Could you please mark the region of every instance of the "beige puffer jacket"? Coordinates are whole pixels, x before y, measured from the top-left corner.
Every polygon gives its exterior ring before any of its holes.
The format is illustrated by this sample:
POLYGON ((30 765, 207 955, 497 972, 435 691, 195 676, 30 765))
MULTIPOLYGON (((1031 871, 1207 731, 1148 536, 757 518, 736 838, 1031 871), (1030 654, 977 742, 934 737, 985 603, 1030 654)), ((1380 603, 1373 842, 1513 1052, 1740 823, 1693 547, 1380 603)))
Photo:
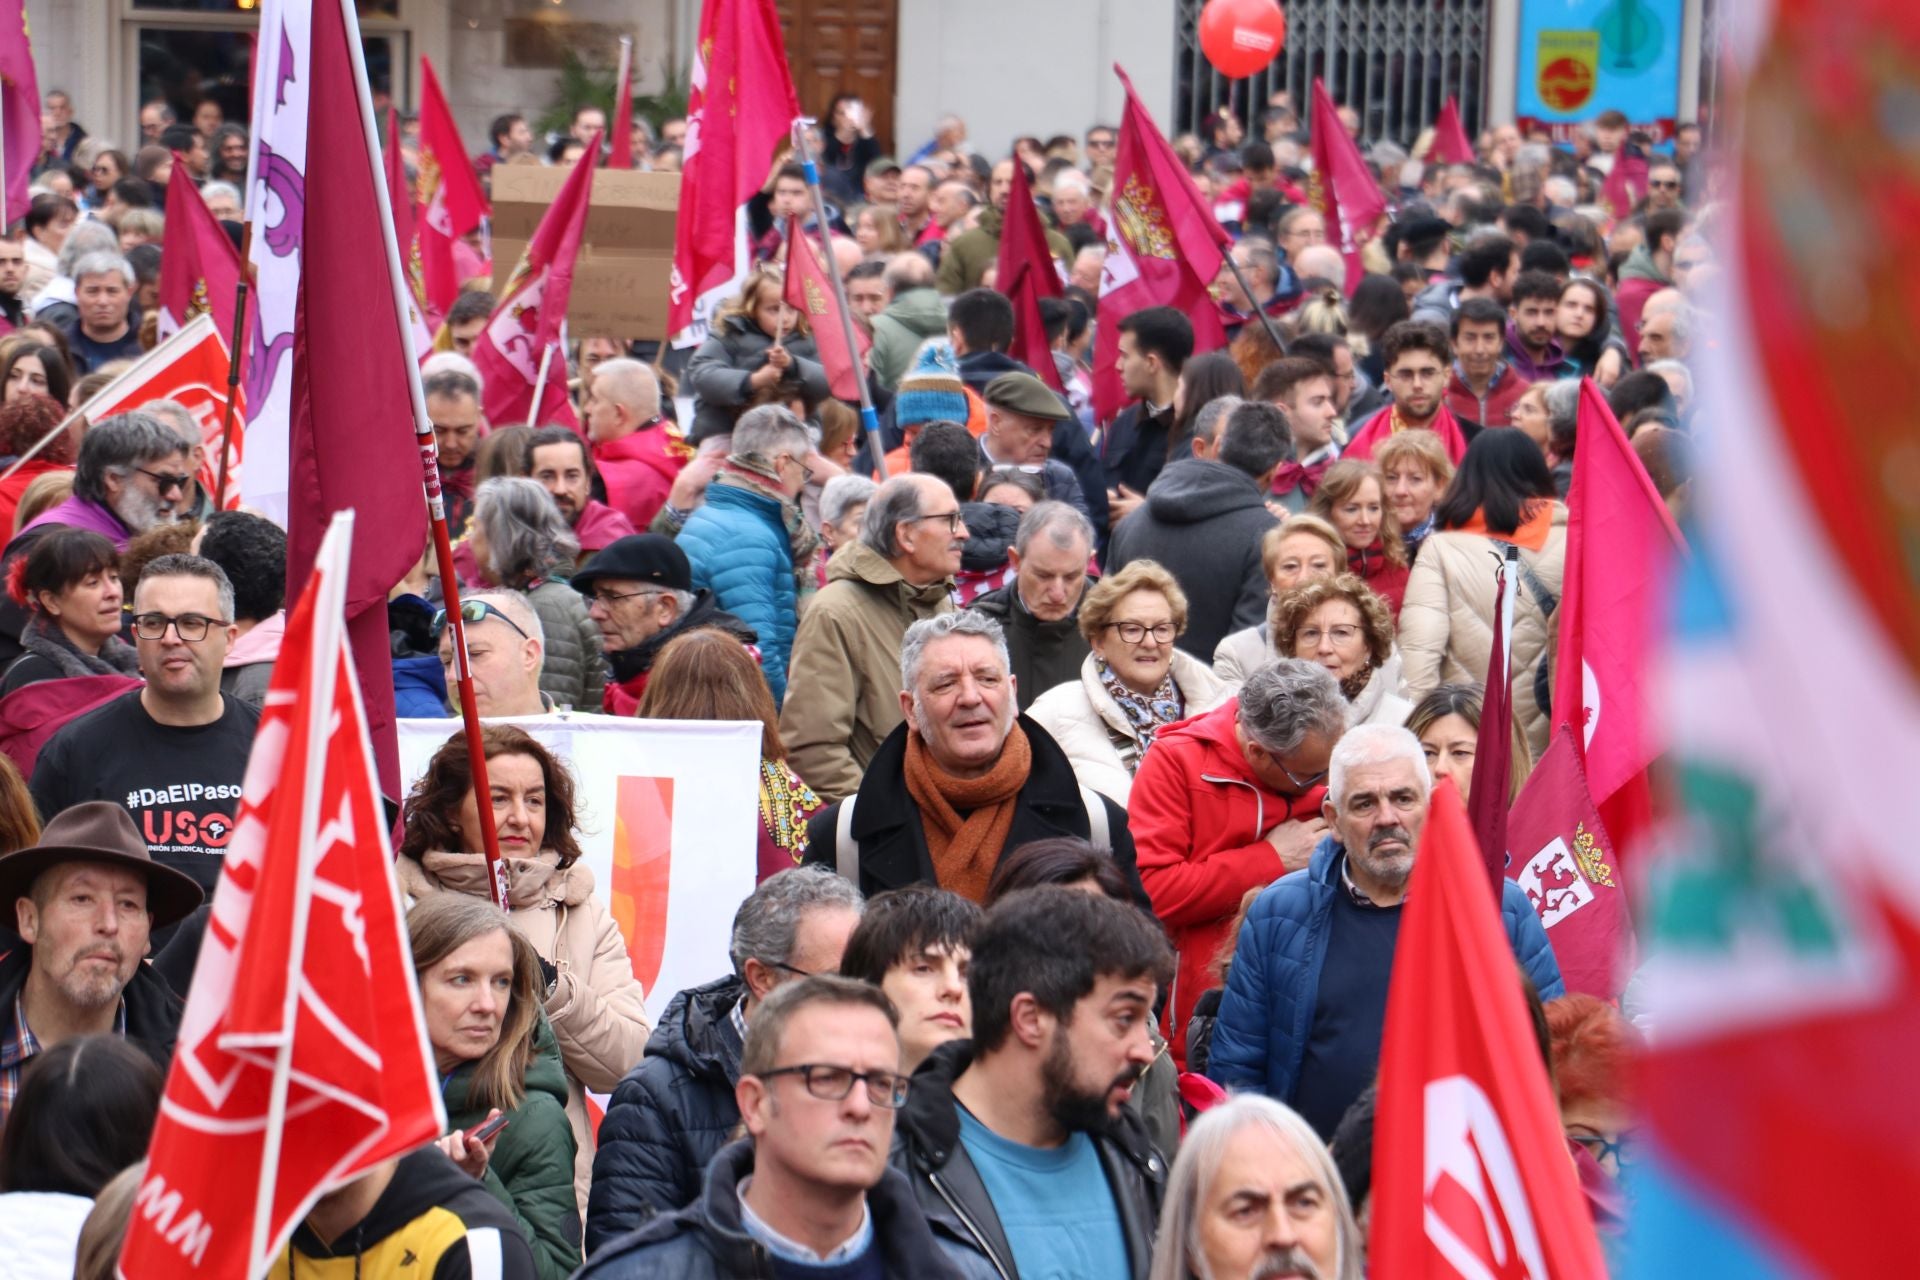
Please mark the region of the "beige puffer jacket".
MULTIPOLYGON (((1142 757, 1138 740, 1122 709, 1101 683, 1096 655, 1089 654, 1082 662, 1079 679, 1058 685, 1033 702, 1027 715, 1043 727, 1067 754, 1079 783, 1126 807, 1133 777, 1142 757)), ((1171 673, 1188 717, 1212 710, 1233 695, 1230 688, 1217 679, 1206 664, 1176 648, 1173 652, 1171 673)))
MULTIPOLYGON (((1419 549, 1397 624, 1405 696, 1415 703, 1442 682, 1484 683, 1491 654, 1496 572, 1504 551, 1494 540, 1480 534, 1448 531, 1432 533, 1419 549)), ((1546 542, 1538 552, 1521 549, 1520 561, 1524 568, 1517 592, 1510 665, 1514 717, 1536 762, 1548 744, 1549 718, 1538 691, 1551 672, 1565 562, 1567 510, 1556 501, 1546 542)))
MULTIPOLYGON (((584 1220, 594 1149, 583 1090, 607 1094, 642 1057, 650 1031, 643 988, 634 975, 625 941, 603 903, 595 896, 592 872, 581 863, 559 868, 558 855, 549 849, 532 858, 508 858, 509 917, 542 957, 558 970, 558 982, 544 1005, 570 1082, 567 1110, 576 1140, 575 1190, 584 1220)), ((428 853, 422 863, 404 855, 395 859, 396 876, 402 893, 415 901, 443 891, 487 896, 484 854, 428 853)))

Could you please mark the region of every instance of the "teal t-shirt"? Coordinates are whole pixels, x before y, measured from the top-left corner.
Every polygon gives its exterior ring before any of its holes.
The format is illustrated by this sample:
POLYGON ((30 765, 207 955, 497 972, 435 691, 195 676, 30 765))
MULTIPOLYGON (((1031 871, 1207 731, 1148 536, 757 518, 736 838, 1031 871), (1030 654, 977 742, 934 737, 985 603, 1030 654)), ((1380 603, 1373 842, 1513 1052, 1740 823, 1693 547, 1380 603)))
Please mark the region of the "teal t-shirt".
POLYGON ((1131 1274, 1120 1217, 1095 1146, 1085 1133, 1076 1133, 1059 1149, 1039 1149, 996 1136, 961 1106, 961 1140, 992 1201, 1022 1280, 1121 1280, 1131 1274))

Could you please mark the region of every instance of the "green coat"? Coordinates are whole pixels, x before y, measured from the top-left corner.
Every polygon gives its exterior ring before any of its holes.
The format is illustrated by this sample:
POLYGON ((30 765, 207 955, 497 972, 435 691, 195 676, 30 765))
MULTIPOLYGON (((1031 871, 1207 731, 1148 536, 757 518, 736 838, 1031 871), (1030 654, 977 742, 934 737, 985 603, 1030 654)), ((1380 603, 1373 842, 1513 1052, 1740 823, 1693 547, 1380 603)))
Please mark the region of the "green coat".
POLYGON ((908 371, 919 348, 928 339, 945 337, 948 331, 946 302, 933 287, 910 288, 897 295, 883 312, 872 319, 873 342, 868 364, 876 380, 891 391, 908 371))
MULTIPOLYGON (((565 1107, 568 1094, 567 1079, 552 1031, 543 1014, 534 1032, 536 1054, 526 1071, 525 1096, 494 1143, 483 1184, 512 1211, 533 1247, 540 1280, 564 1280, 582 1263, 581 1226, 574 1185, 575 1141, 565 1107)), ((468 1129, 485 1119, 488 1109, 469 1100, 474 1064, 468 1063, 455 1070, 442 1087, 450 1128, 468 1129)))
MULTIPOLYGON (((983 211, 978 226, 946 241, 937 272, 936 287, 941 294, 951 296, 978 286, 987 270, 996 264, 1004 212, 990 207, 983 211)), ((1075 256, 1071 243, 1059 232, 1047 226, 1046 237, 1051 253, 1070 264, 1075 256)))

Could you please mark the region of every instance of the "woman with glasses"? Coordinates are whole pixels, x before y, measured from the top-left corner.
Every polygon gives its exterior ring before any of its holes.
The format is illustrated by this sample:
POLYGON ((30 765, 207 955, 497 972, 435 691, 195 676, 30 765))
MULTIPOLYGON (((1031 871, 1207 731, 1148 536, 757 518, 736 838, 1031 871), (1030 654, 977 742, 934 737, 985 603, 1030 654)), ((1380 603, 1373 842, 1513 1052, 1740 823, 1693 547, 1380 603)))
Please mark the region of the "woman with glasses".
POLYGON ((1545 1002, 1544 1011, 1562 1125, 1587 1204, 1606 1246, 1614 1247, 1625 1225, 1625 1202, 1618 1182, 1635 1159, 1634 1126, 1630 1076, 1632 1063, 1644 1047, 1640 1032, 1609 1003, 1591 994, 1573 993, 1545 1002))
POLYGON ((87 173, 92 187, 85 200, 86 207, 96 211, 105 207, 113 186, 131 173, 131 162, 123 152, 109 149, 100 151, 94 157, 87 173))
MULTIPOLYGON (((481 731, 498 842, 507 873, 509 919, 539 956, 541 975, 537 998, 552 1029, 568 1079, 566 1107, 578 1147, 574 1173, 575 1198, 583 1209, 591 1176, 592 1148, 583 1091, 609 1093, 642 1057, 650 1031, 643 988, 634 976, 625 941, 600 897, 577 844, 574 781, 565 764, 522 729, 492 724, 481 731)), ((441 746, 406 799, 403 835, 394 867, 401 892, 417 905, 446 894, 484 901, 489 897, 486 860, 464 729, 441 746)))
POLYGON ((109 539, 92 531, 61 526, 37 540, 26 555, 16 560, 8 578, 8 595, 30 614, 20 642, 26 651, 9 666, 0 682, 0 695, 40 681, 91 675, 139 676, 138 654, 120 636, 123 620, 119 557, 109 539))
POLYGON ((1079 680, 1062 684, 1038 697, 1028 712, 1064 749, 1080 783, 1126 806, 1134 776, 1158 729, 1226 702, 1232 691, 1205 664, 1174 646, 1187 621, 1187 599, 1170 572, 1153 560, 1135 560, 1089 589, 1078 612, 1079 626, 1092 651, 1083 661, 1079 680))
POLYGON ((537 481, 522 477, 500 477, 484 481, 478 488, 466 538, 481 576, 489 583, 523 592, 533 605, 544 634, 543 664, 538 685, 558 706, 590 711, 600 707, 604 683, 601 636, 581 595, 568 584, 579 552, 579 542, 549 493, 537 481))
POLYGON ((1335 678, 1350 706, 1350 725, 1372 724, 1403 725, 1412 704, 1395 692, 1398 668, 1394 658, 1394 626, 1385 602, 1350 573, 1309 582, 1271 602, 1269 623, 1275 650, 1282 655, 1314 662, 1326 668, 1335 678))
POLYGON ((542 970, 532 945, 498 908, 483 899, 444 895, 416 905, 406 920, 428 1040, 441 1081, 449 1132, 438 1141, 443 1152, 511 1209, 533 1249, 537 1274, 544 1280, 564 1280, 581 1261, 581 1227, 573 1180, 577 1144, 566 1114, 569 1086, 551 1027, 541 1013, 542 970), (480 1125, 502 1122, 490 1135, 469 1137, 480 1125))

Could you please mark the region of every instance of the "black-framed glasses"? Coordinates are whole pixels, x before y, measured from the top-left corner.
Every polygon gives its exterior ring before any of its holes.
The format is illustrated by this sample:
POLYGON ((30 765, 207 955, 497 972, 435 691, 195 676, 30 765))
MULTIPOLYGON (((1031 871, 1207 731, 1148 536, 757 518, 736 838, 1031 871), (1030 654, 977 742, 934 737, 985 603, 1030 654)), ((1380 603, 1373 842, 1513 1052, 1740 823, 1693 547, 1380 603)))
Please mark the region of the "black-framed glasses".
POLYGON ((157 611, 134 615, 135 634, 141 639, 158 640, 163 639, 170 625, 174 628, 183 642, 196 643, 205 639, 211 627, 230 625, 226 620, 190 613, 175 617, 157 611))
POLYGON ((1616 1168, 1628 1168, 1634 1164, 1636 1156, 1635 1143, 1630 1135, 1622 1134, 1618 1139, 1610 1140, 1598 1134, 1568 1134, 1568 1139, 1586 1149, 1596 1162, 1604 1165, 1610 1157, 1616 1168))
POLYGON ((785 962, 766 961, 766 964, 770 967, 784 972, 795 977, 804 978, 820 976, 814 972, 802 969, 785 962))
POLYGON ((950 533, 957 533, 961 527, 963 522, 962 513, 957 509, 951 512, 923 515, 911 518, 908 522, 913 523, 934 520, 943 520, 947 522, 950 533))
POLYGON ((757 1073, 761 1079, 766 1080, 785 1075, 799 1075, 811 1095, 822 1100, 841 1101, 848 1097, 856 1082, 864 1082, 869 1099, 874 1105, 889 1109, 896 1109, 903 1105, 908 1095, 910 1083, 909 1077, 888 1071, 856 1072, 849 1068, 826 1064, 800 1064, 757 1073))
POLYGON ((1150 627, 1144 624, 1129 621, 1127 622, 1109 622, 1106 627, 1117 631, 1122 641, 1129 644, 1139 644, 1149 636, 1158 644, 1170 644, 1177 634, 1172 622, 1157 624, 1150 627))
POLYGON ((187 474, 158 472, 139 467, 133 469, 153 480, 154 480, 162 494, 178 489, 183 492, 192 480, 192 476, 187 474))
MULTIPOLYGON (((490 617, 498 618, 525 639, 530 639, 527 633, 504 612, 488 602, 477 600, 463 600, 460 604, 460 615, 463 621, 474 625, 490 617)), ((435 612, 431 622, 432 633, 437 637, 442 633, 448 620, 448 612, 444 608, 435 612)))

